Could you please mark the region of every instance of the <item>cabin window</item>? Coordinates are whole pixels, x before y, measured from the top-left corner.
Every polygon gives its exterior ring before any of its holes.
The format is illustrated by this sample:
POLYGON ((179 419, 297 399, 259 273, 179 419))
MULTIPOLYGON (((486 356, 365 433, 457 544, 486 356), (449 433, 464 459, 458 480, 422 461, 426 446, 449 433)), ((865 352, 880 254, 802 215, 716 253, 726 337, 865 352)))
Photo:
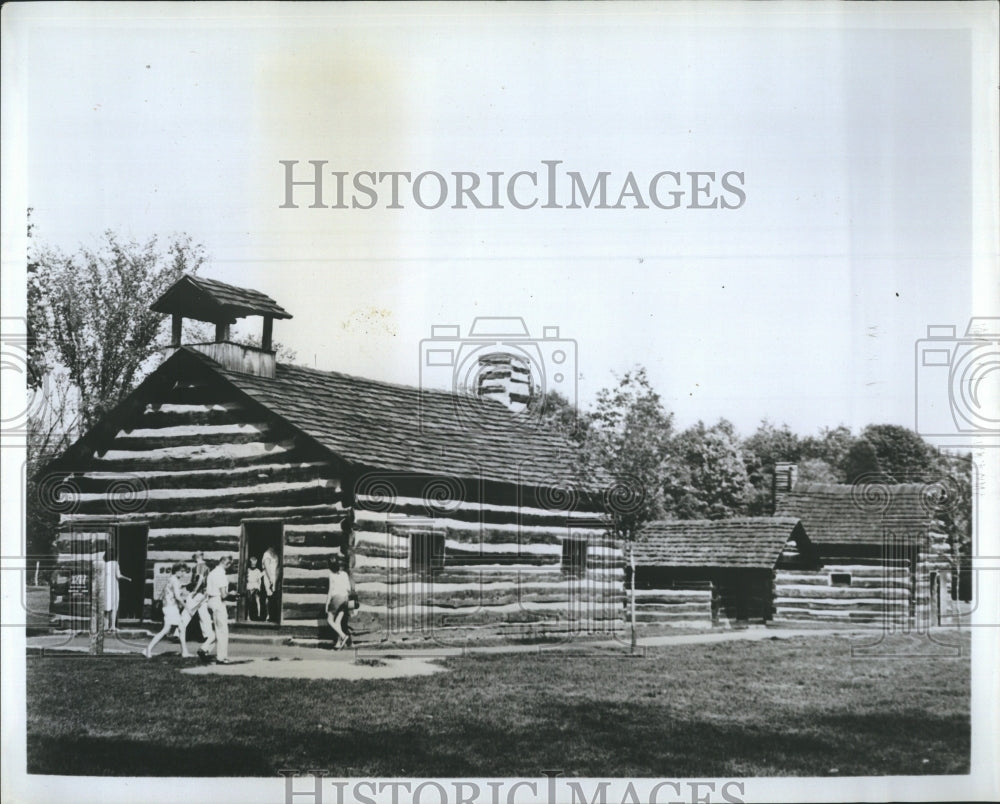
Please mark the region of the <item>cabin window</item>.
POLYGON ((444 564, 444 534, 430 531, 417 531, 410 534, 410 569, 415 572, 428 572, 441 569, 444 564))
POLYGON ((587 539, 572 537, 562 540, 562 553, 561 568, 564 573, 574 576, 581 576, 585 574, 587 566, 587 552, 588 544, 587 539))
POLYGON ((831 573, 830 578, 830 584, 833 586, 839 586, 843 587, 850 586, 851 584, 852 577, 850 573, 831 573))

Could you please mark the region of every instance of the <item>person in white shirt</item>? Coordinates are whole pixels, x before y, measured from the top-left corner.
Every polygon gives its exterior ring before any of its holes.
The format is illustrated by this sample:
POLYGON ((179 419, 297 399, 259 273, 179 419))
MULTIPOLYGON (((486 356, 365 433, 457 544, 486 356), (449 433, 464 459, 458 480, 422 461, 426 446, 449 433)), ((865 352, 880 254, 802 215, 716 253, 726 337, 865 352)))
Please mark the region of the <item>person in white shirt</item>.
POLYGON ((347 633, 349 614, 349 601, 351 589, 350 578, 341 568, 341 561, 337 556, 330 560, 330 569, 328 575, 329 582, 326 606, 326 614, 328 623, 339 638, 335 648, 339 650, 350 644, 350 638, 347 633))
POLYGON ((115 633, 117 629, 117 621, 120 599, 119 580, 131 582, 131 578, 122 574, 120 568, 114 548, 109 547, 104 554, 106 578, 105 583, 105 603, 104 607, 107 629, 111 633, 115 633))
POLYGON ((217 663, 228 664, 228 610, 225 602, 229 592, 229 581, 227 573, 231 560, 229 556, 223 556, 208 574, 205 593, 208 609, 212 617, 214 632, 202 645, 198 652, 199 658, 207 660, 211 647, 215 647, 217 663))
POLYGON ((163 627, 161 631, 155 635, 142 654, 147 658, 151 658, 153 649, 157 643, 165 637, 174 626, 178 626, 178 632, 181 648, 181 656, 186 657, 190 656, 187 647, 184 627, 182 626, 181 611, 184 607, 187 594, 180 581, 179 576, 187 569, 184 564, 178 563, 173 565, 172 569, 162 593, 163 627))
POLYGON ((207 640, 213 631, 212 618, 205 601, 205 586, 209 569, 204 559, 203 551, 198 551, 191 557, 195 563, 187 589, 189 593, 186 606, 182 612, 182 627, 186 629, 191 619, 197 615, 202 636, 202 640, 207 640))

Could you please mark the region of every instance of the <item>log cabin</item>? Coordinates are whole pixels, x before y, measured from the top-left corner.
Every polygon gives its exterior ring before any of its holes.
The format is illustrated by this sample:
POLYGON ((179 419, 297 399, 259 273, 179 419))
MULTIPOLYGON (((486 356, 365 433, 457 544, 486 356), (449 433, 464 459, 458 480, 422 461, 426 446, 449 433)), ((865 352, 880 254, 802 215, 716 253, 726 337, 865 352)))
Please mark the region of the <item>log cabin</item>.
POLYGON ((819 569, 818 555, 799 519, 780 517, 743 517, 718 520, 676 520, 652 522, 645 526, 634 547, 636 590, 636 620, 646 623, 687 627, 724 626, 771 622, 775 613, 775 579, 781 572, 812 573, 819 569))
POLYGON ((360 605, 354 626, 385 636, 416 633, 447 639, 474 631, 516 635, 600 633, 618 630, 622 621, 623 562, 593 496, 575 491, 571 445, 562 435, 487 398, 474 405, 450 392, 416 388, 277 362, 272 339, 273 321, 292 317, 266 294, 187 274, 150 305, 152 310, 172 316, 172 342, 166 358, 135 390, 47 468, 43 486, 60 513, 57 558, 77 578, 109 543, 116 548, 123 573, 134 580, 121 586, 121 618, 146 619, 167 566, 190 561, 197 550, 209 558, 233 555, 240 602, 232 611, 237 625, 323 634, 328 561, 337 554, 347 558, 360 605), (265 620, 252 620, 245 597, 248 562, 270 550, 277 554, 281 578, 265 620), (230 329, 237 319, 252 316, 264 319, 259 347, 233 342, 230 329), (184 318, 215 324, 214 342, 181 343, 184 318))
POLYGON ((778 463, 774 475, 774 504, 775 516, 800 518, 823 564, 822 571, 805 573, 784 568, 776 574, 776 619, 791 621, 814 621, 891 624, 920 629, 939 624, 943 600, 947 597, 953 571, 947 537, 935 523, 933 486, 920 483, 861 482, 853 484, 798 483, 795 464, 778 463))

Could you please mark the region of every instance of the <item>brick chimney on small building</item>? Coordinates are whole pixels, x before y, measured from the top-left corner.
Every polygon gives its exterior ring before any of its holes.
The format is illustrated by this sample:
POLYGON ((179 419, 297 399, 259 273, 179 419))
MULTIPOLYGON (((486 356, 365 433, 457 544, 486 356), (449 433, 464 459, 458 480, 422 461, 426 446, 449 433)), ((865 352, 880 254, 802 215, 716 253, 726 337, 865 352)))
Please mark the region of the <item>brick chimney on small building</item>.
POLYGON ((776 513, 782 510, 782 504, 785 498, 795 487, 798 477, 798 467, 795 463, 780 462, 775 465, 772 487, 772 498, 773 502, 772 513, 776 513))
POLYGON ((185 274, 179 279, 150 306, 151 311, 172 315, 171 353, 183 345, 205 354, 228 370, 270 378, 275 376, 275 352, 272 346, 273 319, 289 319, 293 317, 272 299, 259 291, 234 286, 214 280, 185 274), (238 318, 260 316, 263 320, 260 345, 254 346, 232 342, 231 327, 238 318), (215 340, 210 342, 182 344, 183 318, 207 322, 215 325, 215 340))

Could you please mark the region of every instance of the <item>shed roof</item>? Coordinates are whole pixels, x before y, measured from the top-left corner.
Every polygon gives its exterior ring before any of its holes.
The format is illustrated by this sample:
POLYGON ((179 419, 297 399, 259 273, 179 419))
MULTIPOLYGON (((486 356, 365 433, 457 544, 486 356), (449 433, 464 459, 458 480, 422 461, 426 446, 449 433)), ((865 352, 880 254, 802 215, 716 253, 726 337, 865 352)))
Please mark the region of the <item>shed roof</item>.
POLYGON ((634 548, 637 563, 642 566, 707 568, 750 568, 773 569, 787 543, 794 538, 800 551, 811 552, 811 544, 799 520, 792 517, 745 517, 719 520, 677 520, 652 522, 645 526, 634 548))
POLYGON ((814 544, 866 545, 872 546, 881 545, 888 534, 898 537, 921 538, 930 530, 933 519, 926 495, 928 487, 921 483, 898 484, 886 484, 876 483, 848 485, 844 484, 798 483, 792 491, 781 496, 777 503, 776 515, 800 518, 814 544))
POLYGON ((185 274, 161 295, 149 308, 156 312, 181 315, 199 320, 212 321, 226 320, 253 315, 259 315, 288 320, 292 316, 267 295, 258 291, 234 286, 212 279, 185 274))

